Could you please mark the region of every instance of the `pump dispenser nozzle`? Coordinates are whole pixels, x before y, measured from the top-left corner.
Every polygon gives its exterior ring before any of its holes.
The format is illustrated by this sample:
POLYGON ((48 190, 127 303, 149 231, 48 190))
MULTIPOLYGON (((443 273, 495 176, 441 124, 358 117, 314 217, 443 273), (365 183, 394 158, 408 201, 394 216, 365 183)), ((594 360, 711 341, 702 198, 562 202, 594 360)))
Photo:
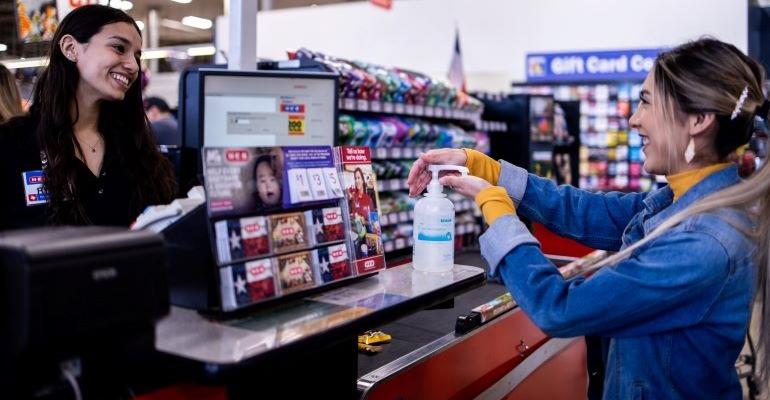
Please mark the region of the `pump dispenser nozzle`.
POLYGON ((452 170, 460 172, 465 177, 469 172, 468 168, 463 166, 449 165, 430 165, 428 168, 432 174, 432 178, 430 182, 427 187, 428 196, 435 195, 442 195, 443 191, 443 185, 440 184, 439 179, 439 175, 440 171, 452 170))

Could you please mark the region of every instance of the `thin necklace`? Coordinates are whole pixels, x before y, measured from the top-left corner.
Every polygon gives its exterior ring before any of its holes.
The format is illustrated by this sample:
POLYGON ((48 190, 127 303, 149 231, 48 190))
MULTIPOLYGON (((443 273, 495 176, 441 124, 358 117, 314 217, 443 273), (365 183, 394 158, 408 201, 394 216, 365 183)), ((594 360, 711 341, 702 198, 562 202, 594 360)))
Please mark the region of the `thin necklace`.
POLYGON ((96 151, 96 146, 100 143, 101 139, 101 136, 97 136, 97 140, 93 145, 86 143, 85 144, 90 148, 92 153, 95 153, 96 151))

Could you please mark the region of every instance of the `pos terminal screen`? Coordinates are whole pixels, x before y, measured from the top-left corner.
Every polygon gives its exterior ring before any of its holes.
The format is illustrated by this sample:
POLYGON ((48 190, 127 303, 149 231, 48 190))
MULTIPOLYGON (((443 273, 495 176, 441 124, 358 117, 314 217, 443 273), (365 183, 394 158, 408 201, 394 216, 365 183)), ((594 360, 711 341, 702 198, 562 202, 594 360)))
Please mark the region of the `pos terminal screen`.
POLYGON ((208 75, 204 77, 203 94, 203 137, 205 146, 214 147, 253 146, 333 145, 334 141, 336 122, 335 108, 336 94, 335 79, 270 76, 208 75))

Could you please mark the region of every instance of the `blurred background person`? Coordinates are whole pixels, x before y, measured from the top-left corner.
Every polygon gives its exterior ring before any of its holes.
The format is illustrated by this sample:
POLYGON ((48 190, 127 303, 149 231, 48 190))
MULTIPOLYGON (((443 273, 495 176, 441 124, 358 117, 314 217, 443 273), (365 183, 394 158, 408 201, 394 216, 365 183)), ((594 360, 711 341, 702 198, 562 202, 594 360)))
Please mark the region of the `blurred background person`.
POLYGON ((144 106, 147 117, 150 122, 151 128, 158 145, 168 145, 181 146, 181 135, 178 129, 178 125, 177 121, 173 115, 167 102, 159 97, 149 97, 144 100, 144 106))
POLYGON ((13 75, 4 65, 0 64, 0 123, 3 123, 16 116, 24 114, 21 101, 21 97, 13 75))

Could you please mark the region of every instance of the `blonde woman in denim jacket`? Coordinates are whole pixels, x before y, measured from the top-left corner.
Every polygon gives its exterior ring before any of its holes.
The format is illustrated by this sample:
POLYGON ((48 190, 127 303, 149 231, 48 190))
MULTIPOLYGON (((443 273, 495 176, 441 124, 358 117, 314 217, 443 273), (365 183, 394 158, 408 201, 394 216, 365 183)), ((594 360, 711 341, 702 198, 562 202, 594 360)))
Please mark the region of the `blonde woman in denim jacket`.
MULTIPOLYGON (((480 238, 481 252, 491 268, 490 275, 501 278, 523 310, 551 337, 598 335, 609 340, 603 399, 742 399, 742 391, 734 365, 744 343, 755 296, 766 299, 770 216, 770 169, 766 164, 747 181, 740 180, 736 167, 726 162, 727 156, 750 139, 755 115, 766 119, 770 105, 762 93, 764 72, 761 66, 731 45, 712 39, 701 39, 661 53, 643 84, 638 108, 629 121, 642 138, 646 172, 666 176, 670 185, 648 193, 593 193, 567 186, 559 186, 503 161, 498 162, 474 150, 435 149, 421 156, 411 170, 408 182, 412 196, 421 193, 431 176, 425 170, 429 164, 466 164, 474 177, 445 176, 442 183, 476 200, 490 228, 480 238), (620 252, 598 264, 592 277, 565 280, 539 249, 539 244, 518 218, 518 214, 541 223, 553 231, 594 248, 620 252)), ((763 388, 767 388, 768 335, 762 331, 759 346, 765 361, 762 366, 763 388)), ((763 307, 762 328, 769 322, 767 307, 763 307)))

